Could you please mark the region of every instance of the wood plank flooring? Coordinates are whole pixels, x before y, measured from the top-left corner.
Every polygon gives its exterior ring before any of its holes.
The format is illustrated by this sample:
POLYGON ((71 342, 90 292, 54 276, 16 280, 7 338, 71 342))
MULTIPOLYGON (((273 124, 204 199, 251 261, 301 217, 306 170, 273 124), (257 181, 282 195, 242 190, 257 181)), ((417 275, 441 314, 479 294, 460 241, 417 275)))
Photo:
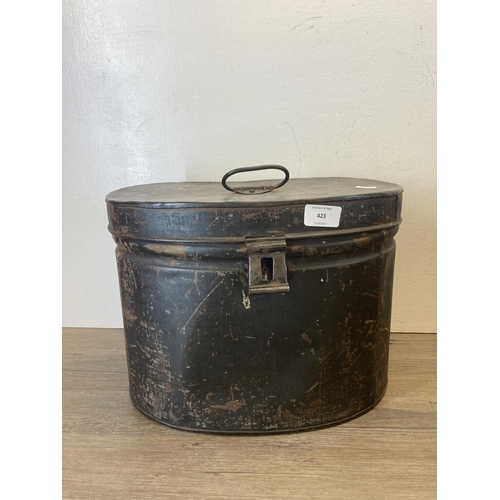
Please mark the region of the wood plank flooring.
POLYGON ((339 426, 303 433, 262 436, 222 436, 179 431, 154 422, 135 409, 129 399, 123 333, 122 329, 63 329, 63 499, 122 500, 192 499, 221 500, 250 499, 254 500, 283 499, 373 500, 436 499, 436 334, 391 334, 389 386, 385 396, 377 407, 361 417, 339 426))

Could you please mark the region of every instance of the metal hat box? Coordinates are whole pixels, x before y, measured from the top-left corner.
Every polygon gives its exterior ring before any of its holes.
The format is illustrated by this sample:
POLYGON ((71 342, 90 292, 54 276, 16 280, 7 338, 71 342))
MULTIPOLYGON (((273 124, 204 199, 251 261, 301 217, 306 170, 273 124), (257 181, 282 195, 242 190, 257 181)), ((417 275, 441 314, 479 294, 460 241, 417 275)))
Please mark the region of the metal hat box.
POLYGON ((162 183, 129 187, 112 192, 106 197, 110 231, 117 244, 116 253, 119 275, 131 400, 140 411, 161 423, 187 430, 226 433, 260 433, 304 430, 336 424, 358 416, 374 407, 383 397, 387 384, 395 244, 394 237, 401 222, 402 188, 395 184, 374 180, 338 177, 289 179, 288 171, 277 164, 239 169, 227 173, 221 182, 162 183), (268 181, 266 186, 255 187, 255 182, 231 187, 227 180, 235 173, 274 168, 286 174, 282 182, 268 181))

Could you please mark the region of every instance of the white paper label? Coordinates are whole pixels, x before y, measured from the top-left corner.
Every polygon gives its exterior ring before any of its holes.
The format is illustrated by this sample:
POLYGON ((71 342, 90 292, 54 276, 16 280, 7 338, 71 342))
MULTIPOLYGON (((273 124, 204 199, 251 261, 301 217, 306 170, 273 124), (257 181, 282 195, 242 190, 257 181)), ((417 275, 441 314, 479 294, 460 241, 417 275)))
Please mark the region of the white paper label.
POLYGON ((340 219, 342 208, 338 206, 307 205, 306 204, 304 214, 304 224, 307 226, 332 227, 338 227, 340 223, 340 219))

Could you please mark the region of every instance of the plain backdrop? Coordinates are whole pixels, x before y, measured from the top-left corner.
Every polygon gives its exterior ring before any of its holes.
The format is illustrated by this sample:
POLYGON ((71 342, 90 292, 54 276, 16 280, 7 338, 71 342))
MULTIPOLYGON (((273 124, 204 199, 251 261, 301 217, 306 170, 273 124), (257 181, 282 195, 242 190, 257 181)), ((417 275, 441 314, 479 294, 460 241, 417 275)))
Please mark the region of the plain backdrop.
POLYGON ((63 1, 63 326, 120 327, 122 323, 113 240, 107 230, 105 194, 121 187, 152 182, 219 181, 225 172, 235 167, 268 163, 285 164, 293 177, 343 176, 373 178, 403 185, 403 223, 398 234, 393 306, 392 330, 403 332, 436 332, 436 9, 435 0, 334 1, 164 1, 63 1))

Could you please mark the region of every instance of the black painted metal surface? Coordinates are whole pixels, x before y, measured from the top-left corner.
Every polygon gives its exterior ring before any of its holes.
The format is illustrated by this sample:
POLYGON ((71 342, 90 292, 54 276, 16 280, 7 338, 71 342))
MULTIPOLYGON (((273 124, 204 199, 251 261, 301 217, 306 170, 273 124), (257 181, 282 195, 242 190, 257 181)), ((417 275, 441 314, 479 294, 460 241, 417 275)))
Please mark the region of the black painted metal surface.
POLYGON ((134 405, 145 414, 165 424, 189 430, 237 433, 255 433, 291 431, 335 424, 354 417, 372 408, 382 397, 387 385, 390 322, 395 248, 394 238, 401 220, 402 187, 375 180, 340 178, 293 179, 278 190, 250 197, 228 192, 218 183, 176 183, 135 186, 108 194, 109 228, 116 242, 131 396, 134 405), (305 205, 342 207, 338 227, 320 227, 304 225, 305 205))

